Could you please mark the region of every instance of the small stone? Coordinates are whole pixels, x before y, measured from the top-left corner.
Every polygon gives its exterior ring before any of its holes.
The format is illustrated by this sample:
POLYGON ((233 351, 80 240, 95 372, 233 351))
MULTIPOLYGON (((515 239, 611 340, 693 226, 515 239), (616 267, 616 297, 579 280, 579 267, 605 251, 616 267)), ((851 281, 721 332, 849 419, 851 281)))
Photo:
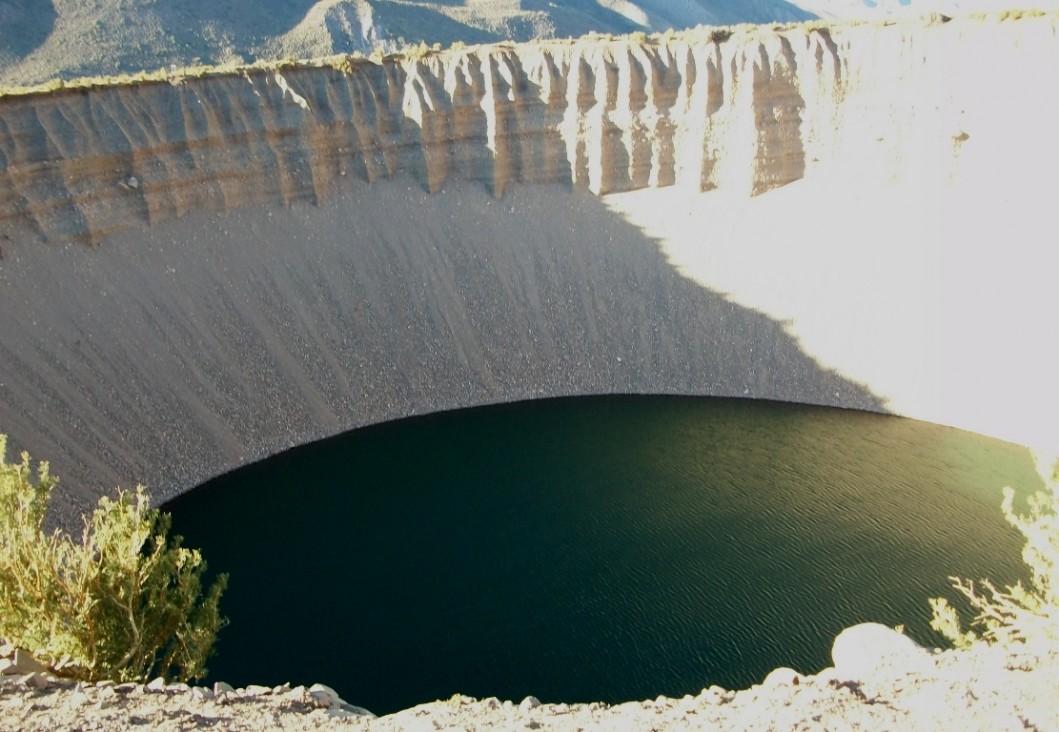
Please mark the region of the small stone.
POLYGON ((165 691, 170 694, 181 694, 190 692, 190 687, 187 683, 179 682, 177 683, 167 684, 165 687, 165 691))
POLYGON ((319 708, 328 709, 337 706, 329 695, 323 692, 309 692, 310 699, 313 705, 319 708))
POLYGON ((567 714, 570 712, 570 708, 568 704, 564 703, 560 703, 553 706, 551 711, 555 714, 567 714))
POLYGON ((777 686, 795 686, 800 684, 801 676, 797 671, 787 667, 778 667, 768 674, 762 683, 762 686, 769 688, 777 686))
POLYGON ((329 708, 327 711, 327 717, 334 719, 341 719, 352 718, 358 716, 355 712, 340 708, 329 708))
POLYGON ((97 698, 101 700, 105 700, 109 699, 118 695, 114 687, 112 686, 105 686, 97 689, 97 698))
POLYGON ((241 696, 253 698, 272 694, 272 688, 264 686, 251 684, 240 690, 241 696))
POLYGON ((215 693, 210 689, 205 687, 197 686, 192 688, 192 697, 197 701, 208 701, 215 698, 215 693))
POLYGON ((285 684, 274 686, 271 690, 272 695, 282 695, 287 693, 291 691, 291 687, 289 683, 283 683, 285 684))
POLYGON ((232 693, 236 690, 231 685, 223 681, 219 681, 214 683, 213 690, 214 695, 219 695, 223 693, 232 693))
POLYGON ((132 693, 141 688, 140 685, 132 683, 123 683, 113 687, 116 692, 124 696, 132 693))
POLYGON ((130 176, 127 180, 128 186, 136 190, 139 186, 139 180, 134 176, 130 176))
POLYGON ((166 683, 163 677, 157 677, 148 683, 145 688, 145 691, 152 693, 164 693, 166 688, 166 683))
POLYGON ((312 707, 318 707, 321 709, 332 709, 338 707, 338 703, 333 696, 324 692, 309 692, 309 698, 312 702, 312 707))
POLYGON ((15 667, 19 670, 18 673, 26 674, 32 672, 42 672, 46 670, 44 665, 39 662, 32 654, 22 649, 15 649, 12 659, 15 667))
POLYGON ((7 675, 17 675, 20 673, 15 665, 14 661, 8 658, 0 659, 0 676, 7 675))
POLYGON ((526 696, 519 705, 519 713, 526 714, 531 710, 539 707, 541 703, 539 699, 533 696, 526 696))
POLYGON ((38 672, 32 672, 23 676, 20 681, 24 686, 40 690, 47 689, 50 685, 50 683, 44 675, 38 672))
POLYGON ((343 702, 333 689, 323 684, 317 683, 311 686, 308 692, 314 704, 319 707, 326 708, 337 707, 343 702))

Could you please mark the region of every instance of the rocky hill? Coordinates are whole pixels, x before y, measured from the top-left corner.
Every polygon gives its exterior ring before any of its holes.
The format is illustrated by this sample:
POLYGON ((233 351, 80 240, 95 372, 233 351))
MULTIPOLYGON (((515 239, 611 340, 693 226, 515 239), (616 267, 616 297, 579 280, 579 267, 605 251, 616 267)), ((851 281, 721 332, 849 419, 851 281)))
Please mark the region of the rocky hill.
MULTIPOLYGON (((323 56, 338 53, 391 52, 410 45, 523 41, 578 37, 590 32, 609 34, 679 30, 704 25, 783 23, 820 17, 834 19, 870 19, 938 13, 955 14, 1003 9, 995 0, 615 0, 571 0, 559 3, 540 0, 333 0, 221 0, 0 0, 0 86, 35 84, 58 78, 138 73, 163 68, 323 56)), ((1020 8, 1059 8, 1059 0, 1021 0, 1005 4, 1020 8)))
POLYGON ((576 37, 589 32, 618 33, 688 28, 701 24, 761 23, 803 20, 814 16, 783 0, 684 0, 677 2, 654 0, 576 0, 558 3, 535 0, 470 0, 464 3, 441 0, 225 0, 219 3, 211 0, 0 0, 0 85, 33 84, 53 79, 128 73, 168 67, 328 55, 336 53, 390 51, 422 42, 429 44, 478 43, 576 37))

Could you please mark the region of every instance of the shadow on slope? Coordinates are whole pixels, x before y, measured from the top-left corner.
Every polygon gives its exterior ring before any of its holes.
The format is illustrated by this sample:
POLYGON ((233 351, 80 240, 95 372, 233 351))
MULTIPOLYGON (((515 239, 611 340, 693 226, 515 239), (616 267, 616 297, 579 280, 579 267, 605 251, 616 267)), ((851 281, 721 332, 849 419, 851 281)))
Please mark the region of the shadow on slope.
POLYGON ((0 0, 0 67, 16 62, 38 48, 52 32, 57 16, 53 0, 0 0))
POLYGON ((410 177, 384 182, 346 181, 324 205, 250 206, 222 213, 202 213, 116 236, 97 248, 8 245, 0 269, 0 309, 6 314, 0 360, 6 430, 17 448, 48 456, 64 483, 57 501, 64 524, 77 525, 77 513, 114 485, 144 482, 163 500, 226 471, 288 448, 371 423, 455 408, 546 397, 617 393, 746 396, 884 411, 884 404, 868 390, 818 365, 784 329, 784 325, 715 293, 680 275, 655 243, 587 192, 562 186, 512 186, 497 200, 481 184, 450 181, 439 194, 429 195, 410 177))
POLYGON ((258 0, 227 0, 220 2, 213 0, 182 0, 155 5, 154 10, 167 27, 174 30, 214 26, 236 38, 263 39, 285 34, 301 21, 318 0, 284 0, 280 2, 262 2, 258 0))

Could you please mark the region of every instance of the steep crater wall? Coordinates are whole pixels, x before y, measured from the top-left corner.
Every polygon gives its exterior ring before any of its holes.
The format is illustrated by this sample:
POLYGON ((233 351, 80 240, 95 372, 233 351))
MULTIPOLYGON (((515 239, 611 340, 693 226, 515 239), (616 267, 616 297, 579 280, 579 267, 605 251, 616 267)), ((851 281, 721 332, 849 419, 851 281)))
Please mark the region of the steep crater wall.
POLYGON ((48 456, 69 487, 62 496, 65 521, 117 483, 148 482, 162 499, 245 462, 360 425, 435 410, 528 398, 596 393, 682 393, 769 398, 896 412, 1024 441, 1049 442, 1056 398, 1033 331, 1048 310, 1036 285, 1048 257, 1035 242, 1046 197, 1034 176, 1057 156, 1041 146, 1059 104, 1050 87, 1024 94, 1011 84, 1057 62, 1055 16, 934 20, 886 26, 748 28, 639 42, 623 39, 477 48, 416 59, 356 62, 350 70, 305 67, 0 98, 0 422, 17 446, 48 456), (1024 367, 979 359, 1015 348, 1024 367))

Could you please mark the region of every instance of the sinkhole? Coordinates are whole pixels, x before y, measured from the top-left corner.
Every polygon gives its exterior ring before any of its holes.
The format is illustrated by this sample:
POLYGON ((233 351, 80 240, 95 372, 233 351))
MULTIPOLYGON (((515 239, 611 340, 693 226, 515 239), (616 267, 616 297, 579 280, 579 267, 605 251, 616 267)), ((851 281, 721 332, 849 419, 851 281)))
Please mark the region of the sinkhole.
POLYGON ((941 643, 929 628, 929 596, 955 597, 946 578, 954 575, 1010 582, 1022 576, 1020 536, 1001 519, 1001 486, 1011 484, 1022 494, 1040 487, 1028 450, 1011 444, 935 424, 856 411, 764 401, 656 396, 601 396, 533 401, 439 413, 372 426, 290 450, 215 479, 165 505, 189 546, 201 547, 212 568, 232 575, 221 609, 231 622, 220 634, 210 676, 236 685, 327 682, 349 701, 381 714, 457 694, 518 700, 531 693, 546 701, 611 702, 695 693, 711 685, 742 689, 759 682, 777 665, 812 674, 829 665, 830 642, 842 628, 867 620, 903 626, 921 644, 941 643))

